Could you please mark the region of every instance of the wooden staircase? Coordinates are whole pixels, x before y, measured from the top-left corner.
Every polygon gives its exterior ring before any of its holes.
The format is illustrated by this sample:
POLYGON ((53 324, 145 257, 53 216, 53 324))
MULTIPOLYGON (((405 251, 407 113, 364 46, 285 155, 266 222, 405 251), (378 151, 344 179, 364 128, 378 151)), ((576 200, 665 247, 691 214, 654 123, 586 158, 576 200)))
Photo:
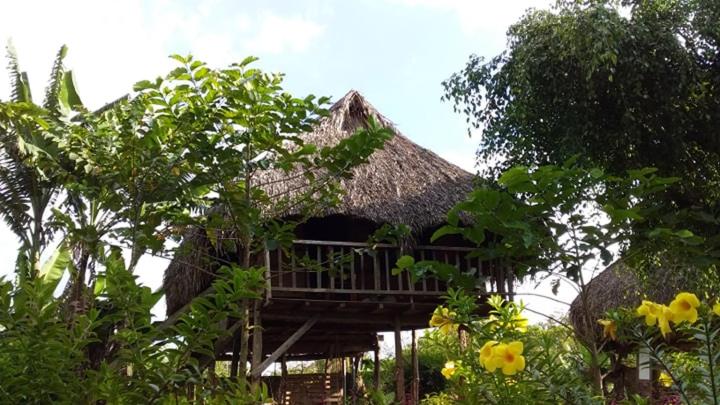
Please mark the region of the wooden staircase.
POLYGON ((284 377, 280 384, 282 386, 280 394, 280 398, 275 398, 281 405, 318 405, 343 404, 343 394, 342 373, 315 373, 313 374, 290 374, 284 377))

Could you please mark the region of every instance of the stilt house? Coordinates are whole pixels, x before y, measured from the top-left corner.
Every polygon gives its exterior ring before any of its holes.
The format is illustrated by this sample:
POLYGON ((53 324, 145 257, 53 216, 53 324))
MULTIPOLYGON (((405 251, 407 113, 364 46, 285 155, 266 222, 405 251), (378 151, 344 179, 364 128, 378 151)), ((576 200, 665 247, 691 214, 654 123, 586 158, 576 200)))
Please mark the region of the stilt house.
MULTIPOLYGON (((341 358, 357 358, 367 352, 378 350, 377 333, 395 331, 399 342, 399 331, 427 328, 433 310, 443 302, 446 286, 441 280, 427 278, 413 283, 407 273, 391 274, 397 259, 403 254, 412 255, 418 260, 435 260, 451 264, 476 277, 479 298, 493 292, 508 295, 512 294, 513 279, 508 268, 492 263, 484 263, 467 255, 473 249, 461 240, 445 237, 431 244, 430 237, 446 220, 446 213, 471 190, 474 176, 406 138, 356 91, 351 91, 331 107, 329 116, 320 121, 315 131, 304 135, 306 142, 322 145, 331 145, 350 135, 371 117, 394 133, 383 149, 376 151, 367 164, 354 168, 352 178, 343 180, 344 195, 338 205, 326 210, 297 228, 291 256, 278 251, 267 252, 269 279, 266 302, 256 323, 262 325, 261 344, 252 347, 262 347, 262 364, 253 366, 252 373, 259 374, 275 361, 341 358), (384 224, 408 226, 412 235, 401 244, 368 244, 368 238, 384 224), (335 268, 319 271, 304 267, 297 258, 308 257, 320 263, 337 263, 327 259, 338 255, 346 258, 335 268)), ((203 230, 194 230, 183 241, 192 248, 182 257, 176 257, 164 274, 168 314, 172 314, 210 286, 213 279, 212 271, 201 271, 197 258, 210 256, 212 247, 203 230)), ((218 359, 231 359, 232 343, 221 349, 218 359)), ((285 388, 282 399, 290 395, 285 388)), ((272 187, 283 187, 282 181, 272 187)), ((291 403, 304 403, 299 398, 291 403)))

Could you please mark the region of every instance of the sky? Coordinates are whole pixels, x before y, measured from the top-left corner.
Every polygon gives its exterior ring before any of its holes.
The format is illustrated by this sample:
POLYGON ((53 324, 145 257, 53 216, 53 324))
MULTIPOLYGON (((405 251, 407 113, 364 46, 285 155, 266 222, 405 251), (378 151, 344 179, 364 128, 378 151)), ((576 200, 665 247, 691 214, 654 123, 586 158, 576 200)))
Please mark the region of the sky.
MULTIPOLYGON (((96 108, 129 92, 136 81, 156 78, 174 66, 169 54, 191 54, 215 67, 222 67, 253 54, 261 59, 255 64, 263 70, 286 73, 285 89, 297 96, 312 94, 338 99, 351 89, 357 89, 410 139, 471 172, 476 172, 475 157, 478 141, 477 134, 469 138, 464 117, 453 112, 451 104, 441 101, 443 80, 462 68, 472 53, 492 58, 505 48, 507 28, 530 7, 548 8, 549 0, 506 0, 501 2, 482 0, 306 0, 241 1, 221 0, 180 1, 160 0, 88 1, 0 1, 0 41, 12 40, 22 69, 27 71, 36 97, 42 94, 55 54, 63 43, 70 47, 66 64, 74 73, 80 95, 87 107, 96 108)), ((142 261, 137 271, 142 283, 158 288, 167 261, 148 257, 142 261)), ((0 263, 0 275, 11 275, 17 242, 7 229, 0 227, 0 255, 8 259, 0 263)), ((552 301, 535 297, 524 297, 530 308, 545 313, 563 312, 566 308, 552 301)), ((7 99, 9 82, 0 77, 0 99, 7 99)), ((564 287, 558 299, 572 301, 573 291, 564 287)), ((533 285, 526 283, 521 290, 532 291, 533 285)), ((550 293, 545 284, 537 292, 550 293)), ((530 314, 531 320, 542 320, 538 316, 530 314)))

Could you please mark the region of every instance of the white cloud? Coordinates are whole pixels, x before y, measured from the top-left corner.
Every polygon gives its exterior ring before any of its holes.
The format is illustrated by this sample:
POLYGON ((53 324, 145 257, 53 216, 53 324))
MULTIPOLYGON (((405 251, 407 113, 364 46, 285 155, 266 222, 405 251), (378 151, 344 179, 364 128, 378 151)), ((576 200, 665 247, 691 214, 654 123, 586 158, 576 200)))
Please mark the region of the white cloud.
MULTIPOLYGON (((31 0, 9 3, 0 14, 0 43, 11 37, 19 53, 21 66, 29 74, 34 94, 41 95, 50 70, 53 58, 62 43, 70 47, 66 65, 75 71, 81 96, 89 107, 96 108, 127 92, 135 81, 154 77, 167 71, 174 64, 166 57, 172 53, 192 53, 215 66, 221 66, 243 58, 249 54, 259 55, 303 52, 323 34, 325 28, 304 16, 283 16, 267 11, 238 8, 235 3, 218 0, 203 0, 185 8, 167 0, 151 2, 128 0, 122 2, 82 0, 57 2, 31 0)), ((0 100, 7 96, 7 80, 0 79, 0 100)))
POLYGON ((501 2, 495 1, 469 0, 389 0, 389 1, 412 7, 422 7, 443 10, 455 14, 463 32, 472 35, 504 32, 507 27, 518 20, 528 8, 545 8, 551 4, 551 0, 508 0, 501 2))
POLYGON ((273 14, 267 13, 262 15, 257 25, 258 30, 244 42, 248 50, 255 52, 264 52, 278 54, 286 51, 295 52, 304 52, 313 42, 317 40, 324 31, 324 27, 314 22, 298 16, 290 17, 284 17, 273 14))

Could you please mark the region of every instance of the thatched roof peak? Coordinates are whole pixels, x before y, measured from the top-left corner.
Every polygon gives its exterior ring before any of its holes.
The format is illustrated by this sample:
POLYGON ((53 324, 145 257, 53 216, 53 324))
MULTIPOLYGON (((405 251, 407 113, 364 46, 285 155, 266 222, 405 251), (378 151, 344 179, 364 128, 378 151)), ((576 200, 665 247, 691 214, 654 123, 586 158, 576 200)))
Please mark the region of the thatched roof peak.
POLYGON ((339 214, 360 217, 378 223, 403 224, 418 232, 445 222, 447 211, 464 198, 471 189, 474 175, 445 160, 433 152, 416 144, 402 134, 391 121, 380 113, 357 90, 351 90, 330 107, 330 115, 321 120, 315 131, 304 135, 305 141, 322 146, 333 145, 352 134, 364 125, 371 117, 382 126, 391 129, 394 135, 381 150, 376 151, 366 164, 355 168, 351 179, 342 181, 345 193, 339 206, 324 211, 326 215, 339 214))

